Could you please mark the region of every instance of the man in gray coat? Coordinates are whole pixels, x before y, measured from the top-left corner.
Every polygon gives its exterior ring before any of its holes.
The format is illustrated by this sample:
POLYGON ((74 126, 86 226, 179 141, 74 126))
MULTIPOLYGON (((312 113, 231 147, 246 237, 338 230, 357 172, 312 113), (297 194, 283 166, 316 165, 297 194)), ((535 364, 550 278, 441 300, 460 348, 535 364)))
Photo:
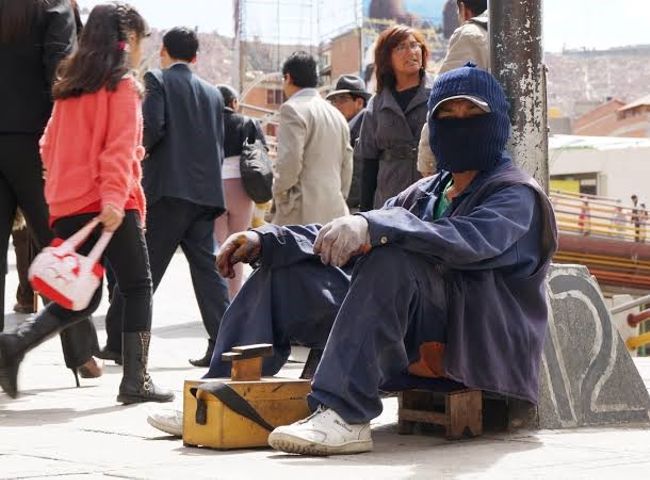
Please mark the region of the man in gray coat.
POLYGON ((275 211, 272 222, 276 225, 326 223, 333 219, 350 213, 345 200, 349 192, 352 175, 352 149, 349 142, 349 132, 347 122, 341 113, 321 97, 316 88, 318 80, 316 60, 306 52, 294 52, 285 62, 282 69, 284 94, 288 99, 280 109, 278 144, 278 156, 274 166, 273 198, 275 211))

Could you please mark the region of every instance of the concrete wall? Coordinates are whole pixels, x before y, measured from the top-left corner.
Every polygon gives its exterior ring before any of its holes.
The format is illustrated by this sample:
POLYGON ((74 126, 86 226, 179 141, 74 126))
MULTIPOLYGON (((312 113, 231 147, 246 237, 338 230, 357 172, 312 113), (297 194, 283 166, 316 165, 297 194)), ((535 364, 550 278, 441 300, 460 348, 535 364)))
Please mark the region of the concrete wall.
POLYGON ((597 149, 591 148, 553 148, 553 145, 549 150, 549 165, 551 177, 587 174, 593 174, 598 180, 598 194, 621 199, 625 203, 629 202, 629 198, 632 193, 636 193, 641 199, 650 200, 650 148, 650 141, 647 146, 643 147, 624 148, 626 147, 597 149))

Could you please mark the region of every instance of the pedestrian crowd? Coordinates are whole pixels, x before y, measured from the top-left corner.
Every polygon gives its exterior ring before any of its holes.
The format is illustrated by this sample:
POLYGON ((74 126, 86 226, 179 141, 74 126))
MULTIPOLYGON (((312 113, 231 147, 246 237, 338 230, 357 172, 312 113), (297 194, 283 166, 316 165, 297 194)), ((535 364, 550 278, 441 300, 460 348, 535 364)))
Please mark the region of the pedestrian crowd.
MULTIPOLYGON (((372 449, 370 421, 381 412, 380 390, 477 388, 536 403, 537 382, 547 319, 545 276, 558 241, 552 205, 535 181, 514 164, 505 149, 511 129, 504 89, 489 72, 486 0, 457 0, 459 23, 437 79, 426 73, 429 54, 422 32, 402 24, 386 28, 375 41, 375 95, 368 92, 361 77, 342 75, 324 99, 320 94, 317 61, 301 50, 285 59, 281 73, 285 100, 278 112, 277 152, 268 189, 272 202, 267 225, 249 229, 261 184, 252 185, 250 160, 259 168, 268 160, 267 143, 259 122, 240 113, 238 91, 227 85, 211 85, 193 72, 200 46, 195 31, 181 26, 166 31, 160 46, 160 67, 138 77, 143 41, 149 34, 147 23, 134 7, 120 2, 95 5, 82 27, 76 6, 68 0, 0 0, 0 104, 0 250, 0 291, 4 291, 5 255, 17 208, 23 213, 36 252, 57 237, 67 239, 94 220, 100 224, 78 251, 87 255, 99 237, 111 237, 102 255, 109 291, 106 344, 100 349, 90 316, 98 308, 103 288, 97 288, 87 307, 74 311, 54 301, 0 337, 0 388, 13 398, 18 394, 17 372, 25 354, 55 334, 60 334, 67 366, 84 377, 102 375, 95 357, 123 364, 123 376, 117 396, 118 403, 172 402, 174 393, 154 383, 147 371, 154 293, 179 246, 186 258, 207 339, 206 351, 189 362, 208 369, 205 378, 229 377, 230 366, 220 356, 236 345, 271 343, 274 355, 264 359, 263 375, 275 375, 287 360, 292 343, 324 350, 308 400, 314 414, 299 422, 274 429, 269 438, 271 447, 293 453, 323 454, 356 453, 372 449), (244 280, 244 263, 251 264, 254 273, 244 280)), ((177 409, 161 409, 148 417, 151 424, 173 435, 183 434, 177 409)), ((30 312, 29 293, 20 292, 18 307, 30 312)))

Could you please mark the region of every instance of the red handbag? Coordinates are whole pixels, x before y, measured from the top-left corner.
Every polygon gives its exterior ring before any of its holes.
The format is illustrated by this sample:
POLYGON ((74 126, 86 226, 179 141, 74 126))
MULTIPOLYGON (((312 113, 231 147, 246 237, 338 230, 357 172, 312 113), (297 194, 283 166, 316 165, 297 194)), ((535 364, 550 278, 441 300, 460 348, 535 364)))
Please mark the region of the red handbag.
POLYGON ((112 236, 112 232, 103 232, 87 257, 75 251, 88 237, 100 222, 95 218, 66 240, 58 238, 54 239, 50 246, 43 249, 35 258, 28 271, 28 277, 33 289, 66 309, 77 311, 85 309, 89 304, 95 291, 101 283, 104 273, 104 269, 100 262, 101 257, 112 236))

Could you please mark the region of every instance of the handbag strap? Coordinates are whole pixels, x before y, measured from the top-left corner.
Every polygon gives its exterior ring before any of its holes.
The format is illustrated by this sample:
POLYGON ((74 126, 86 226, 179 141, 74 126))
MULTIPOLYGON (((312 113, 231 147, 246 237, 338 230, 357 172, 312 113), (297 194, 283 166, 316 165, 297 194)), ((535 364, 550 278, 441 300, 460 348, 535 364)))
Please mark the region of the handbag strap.
POLYGON ((198 425, 207 425, 207 405, 205 401, 197 397, 198 391, 204 391, 214 396, 231 410, 240 415, 252 421, 269 432, 276 428, 265 421, 253 406, 244 398, 228 385, 222 382, 211 382, 201 384, 194 388, 190 388, 190 392, 197 400, 197 407, 195 415, 195 420, 198 425))
POLYGON ((98 217, 95 217, 83 227, 63 242, 70 247, 74 250, 85 241, 99 223, 98 217))
MULTIPOLYGON (((72 251, 75 251, 90 235, 100 222, 97 216, 63 242, 65 246, 72 251)), ((87 257, 92 260, 93 264, 99 261, 105 249, 109 243, 114 233, 104 231, 91 250, 87 257)))
POLYGON ((113 235, 113 232, 108 232, 104 231, 101 235, 88 255, 88 258, 92 260, 95 263, 99 261, 105 249, 109 243, 113 235))

